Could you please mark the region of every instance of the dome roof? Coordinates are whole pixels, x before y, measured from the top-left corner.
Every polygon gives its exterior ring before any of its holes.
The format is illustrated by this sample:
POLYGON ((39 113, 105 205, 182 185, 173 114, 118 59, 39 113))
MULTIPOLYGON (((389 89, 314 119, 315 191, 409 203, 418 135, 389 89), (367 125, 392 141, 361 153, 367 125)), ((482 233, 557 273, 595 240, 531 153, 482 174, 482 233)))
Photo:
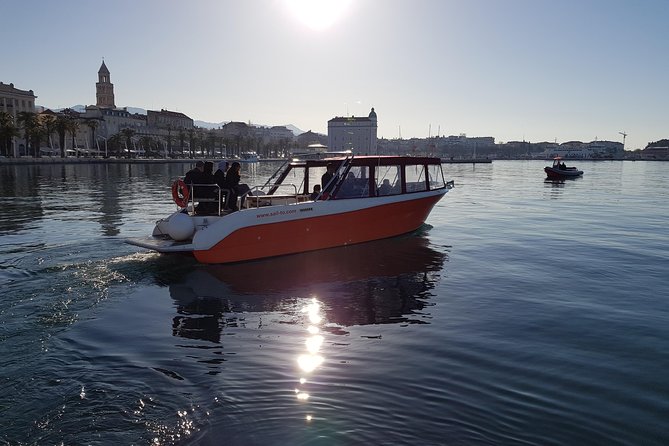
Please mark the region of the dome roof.
POLYGON ((377 119, 377 116, 375 111, 373 107, 372 107, 368 117, 375 120, 377 119))

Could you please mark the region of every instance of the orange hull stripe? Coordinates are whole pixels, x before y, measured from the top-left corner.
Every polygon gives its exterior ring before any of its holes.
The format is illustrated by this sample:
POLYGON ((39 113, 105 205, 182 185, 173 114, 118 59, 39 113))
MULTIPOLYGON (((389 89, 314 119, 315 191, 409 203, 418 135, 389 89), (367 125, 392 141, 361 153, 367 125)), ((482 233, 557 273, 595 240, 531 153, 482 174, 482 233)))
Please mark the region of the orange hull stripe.
POLYGON ((193 253, 197 260, 203 263, 225 263, 270 257, 352 244, 396 236, 416 230, 424 223, 432 208, 442 195, 415 200, 379 206, 340 214, 253 226, 237 230, 208 250, 197 250, 193 253))

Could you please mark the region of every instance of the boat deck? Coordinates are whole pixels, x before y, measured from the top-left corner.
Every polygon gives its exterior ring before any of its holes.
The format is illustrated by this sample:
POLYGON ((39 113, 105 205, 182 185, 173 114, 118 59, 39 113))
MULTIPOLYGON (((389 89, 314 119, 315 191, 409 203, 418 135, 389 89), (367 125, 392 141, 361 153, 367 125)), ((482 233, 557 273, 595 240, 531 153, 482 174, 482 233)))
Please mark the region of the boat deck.
POLYGON ((129 238, 125 240, 126 243, 163 253, 174 253, 178 252, 185 253, 193 252, 194 247, 190 241, 176 241, 171 239, 152 236, 147 237, 133 238, 129 238))

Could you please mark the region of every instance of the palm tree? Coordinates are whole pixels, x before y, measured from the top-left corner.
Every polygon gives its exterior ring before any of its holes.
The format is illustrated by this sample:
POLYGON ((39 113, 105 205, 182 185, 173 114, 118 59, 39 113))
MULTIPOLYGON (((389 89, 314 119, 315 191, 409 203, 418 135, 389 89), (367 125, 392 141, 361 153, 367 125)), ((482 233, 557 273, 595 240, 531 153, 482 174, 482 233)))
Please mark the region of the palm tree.
POLYGON ((183 129, 179 129, 178 136, 179 136, 180 148, 181 156, 183 157, 184 148, 185 142, 185 133, 183 129))
POLYGON ((54 149, 51 142, 51 134, 55 132, 56 117, 51 114, 41 114, 40 119, 44 132, 47 144, 50 149, 54 149))
POLYGON ((19 131, 15 123, 14 118, 10 113, 4 112, 0 112, 0 154, 7 156, 10 156, 10 149, 12 145, 12 139, 17 136, 19 136, 19 131))
POLYGON ((194 156, 194 141, 195 137, 194 132, 194 128, 193 130, 192 128, 188 130, 189 142, 189 146, 190 156, 191 160, 194 156))
POLYGON ((127 158, 130 158, 130 147, 132 147, 132 136, 136 133, 134 129, 128 128, 123 128, 120 133, 125 137, 126 141, 125 140, 127 150, 126 155, 127 158))
POLYGON ((78 149, 76 149, 76 134, 79 129, 79 123, 76 119, 72 118, 70 118, 68 122, 67 129, 70 133, 72 138, 72 148, 76 150, 76 155, 78 157, 79 157, 79 153, 78 149))
POLYGON ((92 141, 91 143, 91 147, 96 147, 96 130, 99 125, 99 123, 97 119, 87 119, 85 123, 89 128, 91 131, 91 137, 92 141))
MULTIPOLYGON (((17 120, 19 124, 23 127, 24 131, 24 137, 26 144, 26 153, 28 156, 31 143, 33 142, 32 133, 35 132, 39 124, 37 119, 37 115, 33 112, 27 112, 23 111, 18 113, 17 120)), ((32 143, 33 149, 33 155, 37 158, 37 150, 32 143)))
POLYGON ((173 125, 169 124, 167 126, 168 133, 167 140, 167 150, 169 154, 169 157, 172 158, 172 126, 173 125))
POLYGON ((145 135, 140 137, 139 142, 141 148, 144 148, 146 154, 152 156, 150 157, 155 157, 156 153, 154 150, 157 144, 155 139, 150 136, 145 135))
POLYGON ((59 143, 61 154, 61 158, 65 158, 66 155, 65 150, 65 140, 66 134, 70 126, 71 118, 65 115, 59 114, 56 118, 54 125, 55 130, 58 134, 59 138, 59 143))
POLYGON ((108 138, 107 142, 108 146, 117 156, 123 145, 123 136, 119 133, 120 134, 115 134, 108 138))

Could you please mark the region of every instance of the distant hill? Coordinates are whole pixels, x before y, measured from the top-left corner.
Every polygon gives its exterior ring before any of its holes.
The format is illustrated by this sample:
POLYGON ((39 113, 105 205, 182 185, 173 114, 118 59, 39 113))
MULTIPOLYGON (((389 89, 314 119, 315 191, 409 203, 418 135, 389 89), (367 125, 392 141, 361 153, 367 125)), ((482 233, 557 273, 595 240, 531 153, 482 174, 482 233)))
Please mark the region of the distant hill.
MULTIPOLYGON (((202 128, 211 129, 216 129, 221 127, 231 121, 224 121, 215 123, 197 120, 194 120, 194 125, 202 128)), ((142 108, 134 107, 125 107, 128 112, 145 115, 147 114, 147 110, 142 108)), ((291 131, 297 136, 305 132, 291 124, 286 124, 285 127, 291 131)), ((86 106, 80 104, 69 107, 69 108, 80 113, 84 113, 86 106)), ((63 107, 58 109, 50 109, 56 112, 63 110, 63 107)), ((269 125, 257 124, 257 126, 270 127, 269 125)), ((40 106, 46 109, 50 107, 40 106)))
POLYGON ((202 128, 211 129, 215 129, 219 128, 225 124, 230 121, 223 121, 219 123, 214 123, 203 121, 198 120, 194 120, 194 125, 195 125, 202 128))

